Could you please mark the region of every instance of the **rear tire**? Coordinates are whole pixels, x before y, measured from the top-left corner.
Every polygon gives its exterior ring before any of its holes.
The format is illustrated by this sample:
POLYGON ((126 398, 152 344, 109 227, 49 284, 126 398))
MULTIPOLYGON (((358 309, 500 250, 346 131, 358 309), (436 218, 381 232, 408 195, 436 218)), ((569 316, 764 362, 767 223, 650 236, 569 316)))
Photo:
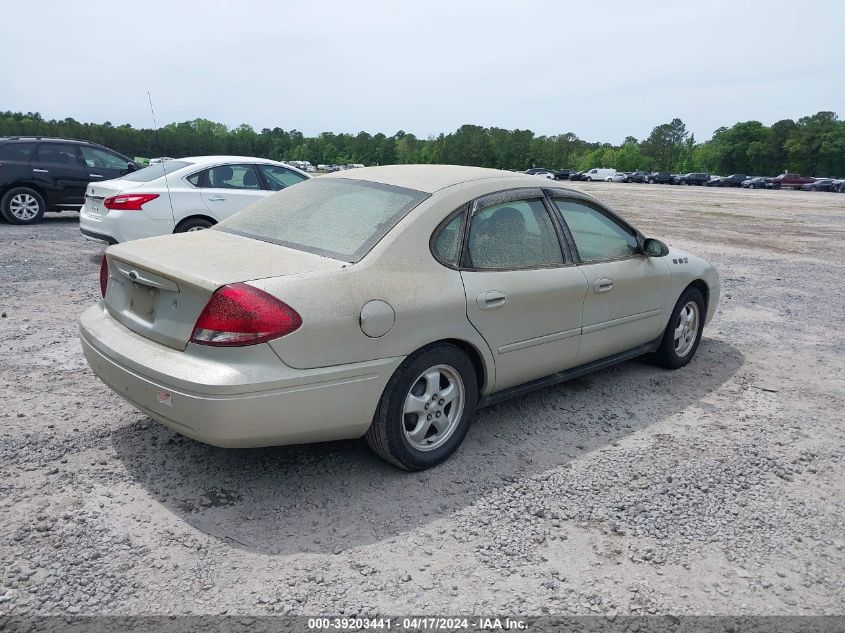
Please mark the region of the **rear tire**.
POLYGON ((689 287, 683 293, 676 304, 665 330, 659 348, 652 356, 652 360, 657 364, 668 369, 677 369, 689 363, 694 356, 700 343, 706 313, 705 308, 705 302, 701 292, 697 288, 689 287))
POLYGON ((181 233, 190 232, 207 229, 214 225, 215 223, 205 218, 196 217, 184 220, 178 224, 173 233, 181 233))
POLYGON ((438 465, 450 457, 464 440, 474 416, 478 400, 477 376, 472 363, 463 351, 452 345, 443 343, 427 348, 407 358, 394 373, 386 386, 374 416, 372 423, 365 436, 367 443, 376 454, 400 468, 411 471, 423 470, 438 465))
POLYGON ((46 208, 44 198, 36 191, 27 187, 14 187, 5 193, 0 204, 0 213, 8 223, 18 225, 28 225, 40 222, 43 218, 46 208))

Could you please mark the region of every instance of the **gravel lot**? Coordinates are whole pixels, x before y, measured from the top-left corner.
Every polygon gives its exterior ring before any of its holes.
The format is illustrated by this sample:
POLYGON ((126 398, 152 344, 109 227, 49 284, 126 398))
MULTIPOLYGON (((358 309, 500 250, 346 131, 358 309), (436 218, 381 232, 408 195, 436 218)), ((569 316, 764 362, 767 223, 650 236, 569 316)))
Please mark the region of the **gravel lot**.
POLYGON ((49 215, 43 224, 25 229, 0 223, 0 383, 3 395, 0 437, 0 614, 390 614, 422 613, 571 614, 840 614, 845 612, 845 316, 845 196, 825 193, 773 192, 574 182, 572 186, 603 198, 645 231, 714 261, 724 282, 720 307, 691 365, 673 373, 636 361, 482 411, 459 453, 444 466, 418 475, 401 472, 375 458, 361 441, 243 451, 218 449, 183 438, 147 419, 104 387, 87 368, 77 340, 77 315, 98 298, 98 269, 102 248, 79 237, 76 214, 49 215))

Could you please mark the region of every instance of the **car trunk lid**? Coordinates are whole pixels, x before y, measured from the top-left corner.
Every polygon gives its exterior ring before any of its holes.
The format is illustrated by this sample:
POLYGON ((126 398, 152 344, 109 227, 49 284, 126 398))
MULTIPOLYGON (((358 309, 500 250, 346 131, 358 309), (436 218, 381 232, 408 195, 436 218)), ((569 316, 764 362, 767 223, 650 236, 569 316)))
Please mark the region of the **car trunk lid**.
POLYGON ((85 204, 87 212, 91 215, 98 217, 103 217, 109 212, 104 206, 104 200, 109 197, 115 196, 126 191, 136 188, 146 183, 126 180, 116 179, 107 181, 91 183, 87 187, 85 195, 85 204))
POLYGON ((313 254, 214 230, 208 230, 133 241, 110 247, 107 252, 109 279, 104 302, 107 310, 114 318, 136 333, 170 347, 184 350, 190 338, 197 319, 215 290, 227 284, 341 268, 346 263, 313 254))

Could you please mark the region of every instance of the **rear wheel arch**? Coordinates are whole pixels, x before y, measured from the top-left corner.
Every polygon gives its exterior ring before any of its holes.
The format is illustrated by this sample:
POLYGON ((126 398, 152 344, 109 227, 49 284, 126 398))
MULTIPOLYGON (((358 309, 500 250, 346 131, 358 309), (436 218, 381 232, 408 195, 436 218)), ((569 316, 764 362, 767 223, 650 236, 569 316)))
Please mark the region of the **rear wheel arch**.
POLYGON ((44 201, 46 206, 50 208, 52 204, 50 199, 46 192, 43 188, 28 181, 16 181, 1 188, 0 189, 0 198, 5 195, 6 192, 12 189, 23 187, 31 189, 39 194, 44 201))
POLYGON ((217 224, 217 220, 210 216, 205 214, 192 214, 181 219, 176 225, 173 232, 176 233, 182 232, 182 229, 188 224, 196 220, 203 220, 209 222, 212 226, 217 224))
POLYGON ((478 385, 478 393, 482 394, 491 376, 491 372, 488 369, 483 356, 479 349, 473 344, 465 340, 448 338, 431 342, 419 348, 408 354, 408 358, 418 355, 431 348, 442 344, 451 345, 462 351, 469 359, 475 371, 478 385))

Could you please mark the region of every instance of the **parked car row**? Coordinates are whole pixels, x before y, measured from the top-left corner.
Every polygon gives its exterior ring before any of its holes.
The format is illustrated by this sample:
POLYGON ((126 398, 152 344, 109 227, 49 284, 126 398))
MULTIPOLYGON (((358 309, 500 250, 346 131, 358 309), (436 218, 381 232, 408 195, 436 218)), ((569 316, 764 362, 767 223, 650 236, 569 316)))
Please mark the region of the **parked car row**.
POLYGON ((667 172, 650 172, 638 170, 633 172, 623 172, 608 168, 596 168, 580 171, 565 169, 555 171, 547 168, 533 167, 523 173, 558 180, 621 182, 630 183, 667 184, 693 186, 781 189, 785 188, 800 189, 806 191, 818 191, 845 192, 845 180, 828 178, 804 177, 797 174, 783 173, 776 177, 751 176, 746 174, 732 174, 728 176, 713 175, 703 172, 693 172, 681 174, 675 174, 667 172))
POLYGON ((333 172, 340 171, 357 168, 363 168, 364 164, 357 163, 355 164, 348 163, 346 164, 318 164, 315 171, 326 172, 330 173, 333 172))

